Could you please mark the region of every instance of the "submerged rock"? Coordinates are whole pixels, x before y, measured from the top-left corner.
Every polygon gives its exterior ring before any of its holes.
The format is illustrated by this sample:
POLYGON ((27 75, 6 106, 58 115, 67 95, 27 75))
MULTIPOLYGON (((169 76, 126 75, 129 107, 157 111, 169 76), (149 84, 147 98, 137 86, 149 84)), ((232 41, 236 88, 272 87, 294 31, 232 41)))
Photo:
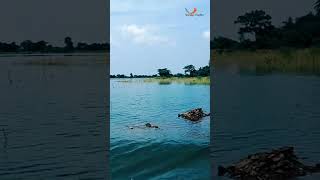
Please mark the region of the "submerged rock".
POLYGON ((150 123, 145 123, 147 124, 142 125, 144 124, 140 125, 130 126, 126 126, 130 129, 143 129, 150 128, 154 128, 158 129, 159 127, 155 125, 151 125, 150 123))
POLYGON ((160 128, 158 126, 152 125, 150 123, 146 123, 145 126, 149 128, 160 128))
POLYGON ((270 152, 259 153, 250 155, 246 158, 241 160, 237 163, 226 168, 221 166, 218 167, 218 176, 224 176, 226 175, 234 179, 247 180, 284 180, 289 179, 300 176, 304 176, 310 173, 320 172, 320 163, 315 166, 308 166, 298 161, 297 157, 294 153, 294 147, 282 147, 284 148, 277 149, 270 152))
POLYGON ((210 113, 207 114, 203 112, 202 108, 196 108, 198 109, 194 109, 181 114, 178 114, 178 117, 181 117, 185 119, 193 121, 197 121, 203 118, 203 117, 210 116, 210 113))

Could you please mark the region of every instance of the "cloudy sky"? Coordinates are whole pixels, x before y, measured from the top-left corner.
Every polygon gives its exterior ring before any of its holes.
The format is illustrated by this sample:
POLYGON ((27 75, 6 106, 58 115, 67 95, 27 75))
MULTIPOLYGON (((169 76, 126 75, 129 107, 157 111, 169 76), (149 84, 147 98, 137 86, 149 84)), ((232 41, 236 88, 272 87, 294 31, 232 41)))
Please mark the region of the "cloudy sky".
POLYGON ((192 64, 198 67, 207 65, 209 61, 210 17, 210 0, 195 1, 193 0, 111 0, 111 5, 110 9, 111 13, 111 27, 110 31, 111 35, 111 74, 124 74, 129 75, 130 73, 137 74, 156 74, 158 68, 168 68, 174 73, 183 72, 182 68, 186 65, 192 64), (196 7, 199 14, 203 14, 203 16, 186 16, 186 7, 190 12, 196 7))

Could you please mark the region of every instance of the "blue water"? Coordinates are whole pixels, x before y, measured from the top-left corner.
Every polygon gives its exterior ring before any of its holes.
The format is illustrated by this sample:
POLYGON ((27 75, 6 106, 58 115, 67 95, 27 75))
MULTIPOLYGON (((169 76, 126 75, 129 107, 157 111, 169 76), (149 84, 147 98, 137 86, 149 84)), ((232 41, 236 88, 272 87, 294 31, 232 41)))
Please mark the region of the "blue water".
MULTIPOLYGON (((212 95, 214 99, 214 116, 211 134, 213 138, 211 151, 214 179, 221 180, 226 178, 216 176, 217 172, 217 166, 222 165, 229 165, 240 160, 250 154, 255 153, 285 146, 293 146, 297 154, 301 161, 307 164, 313 165, 320 162, 320 99, 320 77, 315 75, 285 74, 278 73, 259 75, 252 73, 231 72, 220 68, 214 75, 214 90, 212 95)), ((298 178, 298 179, 315 180, 320 179, 320 173, 298 178)))
POLYGON ((105 62, 106 54, 98 55, 79 55, 67 56, 61 55, 39 56, 29 56, 15 55, 0 57, 0 180, 11 180, 22 179, 26 180, 43 179, 107 179, 107 161, 106 110, 106 79, 107 70, 105 62), (32 64, 31 62, 60 62, 64 64, 50 65, 32 64))
POLYGON ((209 117, 204 118, 201 122, 193 123, 176 117, 180 113, 194 108, 201 107, 208 112, 210 111, 210 89, 208 85, 195 85, 175 84, 163 85, 156 83, 144 83, 142 79, 129 80, 129 83, 119 79, 112 79, 110 84, 111 92, 111 117, 110 121, 111 135, 111 153, 110 160, 113 180, 119 179, 123 180, 128 179, 135 179, 139 180, 144 179, 210 179, 210 165, 209 154, 210 132, 210 121, 209 117), (148 122, 158 126, 160 129, 154 129, 138 128, 148 122), (137 128, 131 129, 127 126, 133 126, 137 128))

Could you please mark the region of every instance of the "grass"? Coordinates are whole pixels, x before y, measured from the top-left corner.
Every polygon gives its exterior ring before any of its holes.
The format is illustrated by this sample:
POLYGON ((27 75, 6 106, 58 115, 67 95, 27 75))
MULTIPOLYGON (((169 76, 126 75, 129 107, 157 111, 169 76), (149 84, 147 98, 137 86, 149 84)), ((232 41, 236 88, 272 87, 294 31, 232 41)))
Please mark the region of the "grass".
POLYGON ((210 77, 173 77, 167 78, 158 77, 154 78, 146 78, 145 77, 144 82, 149 83, 154 83, 165 84, 178 83, 190 85, 209 85, 210 83, 210 77))
POLYGON ((246 71, 254 71, 258 73, 269 73, 273 72, 292 73, 320 74, 320 48, 310 48, 308 49, 289 49, 269 50, 247 51, 237 51, 221 53, 219 54, 212 50, 211 57, 213 64, 217 67, 227 67, 231 65, 236 66, 239 70, 246 71))

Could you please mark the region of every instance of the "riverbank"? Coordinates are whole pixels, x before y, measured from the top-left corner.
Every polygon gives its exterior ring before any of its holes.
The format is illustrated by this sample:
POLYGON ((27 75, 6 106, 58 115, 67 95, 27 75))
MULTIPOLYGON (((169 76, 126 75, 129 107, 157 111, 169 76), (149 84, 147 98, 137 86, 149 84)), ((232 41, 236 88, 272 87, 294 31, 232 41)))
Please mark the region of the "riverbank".
POLYGON ((157 77, 139 78, 110 78, 113 79, 121 79, 117 81, 119 82, 128 83, 132 82, 136 82, 138 81, 142 83, 150 83, 167 84, 176 83, 180 84, 195 85, 210 85, 210 77, 208 76, 205 77, 170 77, 166 78, 162 77, 157 77))
POLYGON ((211 58, 216 67, 227 67, 231 65, 238 67, 242 71, 254 71, 258 73, 270 73, 274 72, 289 73, 317 74, 320 74, 320 48, 311 48, 307 49, 290 49, 268 50, 246 51, 230 51, 219 53, 215 50, 211 50, 211 58))
POLYGON ((171 77, 165 78, 161 77, 149 78, 145 78, 144 81, 145 82, 147 83, 156 82, 160 84, 164 84, 179 83, 194 85, 193 84, 205 85, 209 85, 210 83, 210 77, 206 76, 208 77, 171 77))
POLYGON ((156 77, 138 78, 110 78, 113 79, 120 79, 118 82, 128 83, 133 82, 137 82, 138 80, 142 83, 153 83, 166 84, 177 83, 193 85, 210 85, 210 77, 208 76, 206 77, 170 77, 166 78, 162 77, 156 77))

